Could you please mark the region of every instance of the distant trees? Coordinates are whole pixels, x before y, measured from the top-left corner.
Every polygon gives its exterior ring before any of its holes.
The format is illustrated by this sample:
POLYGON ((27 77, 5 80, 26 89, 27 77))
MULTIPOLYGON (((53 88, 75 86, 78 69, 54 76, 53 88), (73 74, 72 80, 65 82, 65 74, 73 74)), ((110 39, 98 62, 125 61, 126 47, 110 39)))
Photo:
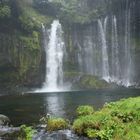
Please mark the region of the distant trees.
POLYGON ((9 4, 9 0, 0 0, 0 18, 9 18, 11 15, 11 8, 9 4))
POLYGON ((79 23, 83 24, 85 23, 89 23, 95 20, 101 16, 105 15, 106 11, 106 5, 105 0, 32 0, 34 1, 34 5, 41 13, 49 15, 60 19, 65 22, 72 23, 79 23))

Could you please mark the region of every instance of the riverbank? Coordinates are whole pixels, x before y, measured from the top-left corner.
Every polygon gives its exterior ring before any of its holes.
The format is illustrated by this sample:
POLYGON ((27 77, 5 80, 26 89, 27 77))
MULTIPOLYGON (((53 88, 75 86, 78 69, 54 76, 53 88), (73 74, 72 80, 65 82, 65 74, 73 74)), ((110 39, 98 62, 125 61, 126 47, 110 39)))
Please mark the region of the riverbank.
MULTIPOLYGON (((30 140, 31 140, 33 135, 34 139, 35 140, 41 139, 49 137, 53 139, 52 140, 56 139, 53 137, 60 136, 61 138, 63 134, 64 137, 68 135, 73 136, 73 139, 76 140, 80 137, 82 136, 94 139, 109 140, 116 140, 120 139, 125 140, 133 140, 140 139, 140 133, 139 135, 140 125, 140 106, 139 101, 140 103, 140 96, 135 98, 121 99, 120 101, 108 103, 104 105, 102 109, 95 111, 93 107, 91 106, 80 106, 76 111, 76 116, 73 122, 70 122, 64 119, 60 118, 53 118, 52 116, 48 118, 44 121, 45 123, 43 124, 44 128, 40 127, 38 130, 37 127, 27 127, 22 125, 21 129, 24 133, 25 140, 30 140), (26 137, 26 136, 30 136, 30 138, 28 139, 26 137), (70 129, 66 131, 65 130, 65 129, 70 129), (57 130, 62 130, 60 131, 57 130)), ((21 134, 20 132, 20 136, 21 138, 21 134)), ((57 138, 60 139, 59 137, 57 138)))

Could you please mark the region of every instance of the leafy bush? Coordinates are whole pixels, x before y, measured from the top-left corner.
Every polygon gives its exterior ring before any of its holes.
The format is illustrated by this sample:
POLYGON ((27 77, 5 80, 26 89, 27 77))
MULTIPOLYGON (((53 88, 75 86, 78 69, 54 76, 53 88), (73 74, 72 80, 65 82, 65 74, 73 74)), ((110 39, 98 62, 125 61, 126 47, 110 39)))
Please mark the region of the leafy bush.
POLYGON ((49 131, 53 131, 60 130, 68 128, 68 124, 67 121, 61 118, 50 118, 49 120, 48 118, 47 129, 49 131))
POLYGON ((97 114, 83 116, 78 118, 78 119, 75 120, 72 127, 75 132, 80 135, 84 135, 83 134, 87 135, 87 129, 91 128, 90 129, 100 130, 104 120, 106 120, 109 118, 106 118, 106 115, 102 114, 95 113, 97 114))
POLYGON ((124 99, 120 101, 108 104, 107 104, 99 111, 94 112, 94 114, 78 117, 74 122, 72 127, 75 132, 79 135, 84 135, 90 138, 98 138, 102 140, 121 140, 119 139, 126 140, 136 140, 140 139, 140 111, 139 113, 140 107, 140 99, 139 97, 137 98, 131 98, 124 100, 124 99))
POLYGON ((94 110, 92 106, 86 105, 84 106, 79 106, 76 111, 77 115, 79 116, 83 116, 93 114, 94 110))
POLYGON ((135 117, 135 113, 133 112, 126 112, 114 111, 114 113, 113 111, 111 115, 114 116, 118 117, 118 118, 124 122, 129 122, 133 121, 135 117))
POLYGON ((88 137, 90 138, 94 138, 98 137, 98 131, 94 129, 89 129, 91 128, 87 129, 87 131, 86 132, 88 137))
POLYGON ((28 140, 32 140, 33 135, 37 132, 31 127, 27 127, 26 125, 22 125, 21 128, 21 130, 20 135, 18 139, 23 139, 24 140, 24 139, 28 140))
POLYGON ((30 8, 27 4, 27 6, 22 8, 22 11, 20 17, 19 15, 19 20, 22 28, 26 31, 30 33, 31 32, 35 30, 40 30, 41 28, 42 23, 46 24, 51 22, 52 21, 50 17, 46 17, 43 15, 42 15, 34 9, 31 7, 30 8))
POLYGON ((11 15, 11 10, 9 6, 7 5, 3 5, 5 6, 0 5, 0 18, 9 18, 11 15))

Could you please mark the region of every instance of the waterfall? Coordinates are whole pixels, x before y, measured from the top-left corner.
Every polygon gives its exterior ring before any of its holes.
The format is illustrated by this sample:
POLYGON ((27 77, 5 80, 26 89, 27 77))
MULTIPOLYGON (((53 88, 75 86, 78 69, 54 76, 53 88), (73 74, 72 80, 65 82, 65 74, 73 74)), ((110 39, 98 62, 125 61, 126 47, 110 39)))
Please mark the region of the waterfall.
POLYGON ((132 85, 131 84, 131 80, 132 76, 131 78, 132 64, 131 53, 130 49, 131 45, 130 41, 131 37, 130 31, 131 33, 130 29, 131 13, 130 7, 128 5, 128 0, 127 2, 125 14, 125 32, 124 47, 124 58, 125 62, 124 66, 125 64, 124 71, 124 75, 122 81, 123 85, 128 86, 132 85))
POLYGON ((106 34, 107 20, 107 16, 104 21, 104 25, 102 25, 102 23, 100 19, 98 21, 99 28, 101 41, 102 51, 101 49, 102 53, 102 78, 106 80, 107 81, 109 81, 110 77, 109 73, 109 69, 108 54, 107 45, 106 38, 106 34))
POLYGON ((49 41, 46 41, 48 36, 47 35, 47 30, 42 26, 44 38, 44 46, 46 54, 46 74, 45 81, 41 90, 39 90, 43 92, 57 91, 62 90, 63 84, 63 63, 64 47, 64 43, 62 35, 63 33, 61 25, 58 20, 54 20, 51 26, 49 38, 49 41))
POLYGON ((131 9, 127 7, 125 14, 125 19, 124 26, 123 30, 120 28, 118 18, 116 15, 112 15, 107 17, 103 19, 98 19, 98 20, 97 24, 93 26, 89 26, 88 28, 84 30, 80 39, 79 35, 74 35, 74 39, 76 40, 75 46, 77 46, 78 50, 77 54, 77 58, 79 66, 79 71, 84 73, 85 74, 93 75, 103 79, 107 81, 108 82, 113 82, 118 84, 119 85, 128 86, 132 85, 132 78, 133 80, 132 73, 133 67, 131 49, 131 38, 130 21, 131 9), (124 34, 124 37, 120 36, 124 34))
POLYGON ((119 84, 120 82, 120 70, 121 70, 119 58, 119 51, 118 38, 117 25, 117 21, 116 16, 112 16, 112 40, 111 44, 112 42, 111 48, 111 52, 112 56, 111 61, 111 79, 109 79, 113 82, 115 82, 119 84))
POLYGON ((94 40, 94 39, 92 35, 92 27, 90 27, 90 28, 84 31, 84 35, 82 39, 78 38, 77 35, 74 35, 74 37, 76 41, 75 43, 78 49, 77 54, 77 58, 79 67, 79 71, 86 74, 93 75, 98 75, 97 63, 96 56, 97 50, 96 45, 93 40, 94 40), (81 43, 80 41, 81 39, 81 43))
POLYGON ((79 33, 74 32, 73 38, 74 42, 75 49, 77 49, 77 58, 76 62, 78 62, 78 70, 84 74, 93 75, 103 79, 109 82, 117 83, 119 85, 128 86, 132 85, 132 71, 133 69, 132 64, 131 47, 131 39, 130 20, 131 10, 127 5, 126 11, 123 16, 125 16, 125 22, 123 22, 124 28, 120 27, 120 19, 116 15, 112 15, 104 18, 105 19, 98 19, 98 22, 93 24, 93 25, 86 28, 81 32, 80 36, 79 33))

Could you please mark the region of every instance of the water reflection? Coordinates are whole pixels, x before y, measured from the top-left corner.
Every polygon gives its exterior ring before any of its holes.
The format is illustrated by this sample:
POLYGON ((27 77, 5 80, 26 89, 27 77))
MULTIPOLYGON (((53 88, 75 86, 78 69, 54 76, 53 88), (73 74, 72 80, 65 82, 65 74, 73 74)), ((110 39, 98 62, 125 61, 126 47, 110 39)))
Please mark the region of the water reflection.
POLYGON ((64 116, 65 113, 64 108, 64 100, 65 100, 63 95, 59 95, 59 93, 53 94, 53 92, 50 96, 46 96, 44 99, 45 107, 46 115, 48 113, 54 116, 56 116, 60 117, 64 116))
POLYGON ((18 95, 6 96, 1 96, 0 99, 0 114, 2 114, 6 115, 12 120, 12 124, 17 125, 26 123, 29 124, 34 123, 38 123, 39 119, 44 115, 48 113, 49 113, 53 116, 60 117, 64 117, 68 119, 72 120, 74 115, 75 115, 75 109, 80 105, 93 105, 95 109, 98 109, 102 107, 105 102, 110 102, 118 100, 122 98, 126 98, 131 97, 140 96, 140 90, 135 89, 115 90, 117 89, 113 90, 97 90, 87 91, 67 92, 56 93, 36 94, 29 94, 22 96, 18 95))

